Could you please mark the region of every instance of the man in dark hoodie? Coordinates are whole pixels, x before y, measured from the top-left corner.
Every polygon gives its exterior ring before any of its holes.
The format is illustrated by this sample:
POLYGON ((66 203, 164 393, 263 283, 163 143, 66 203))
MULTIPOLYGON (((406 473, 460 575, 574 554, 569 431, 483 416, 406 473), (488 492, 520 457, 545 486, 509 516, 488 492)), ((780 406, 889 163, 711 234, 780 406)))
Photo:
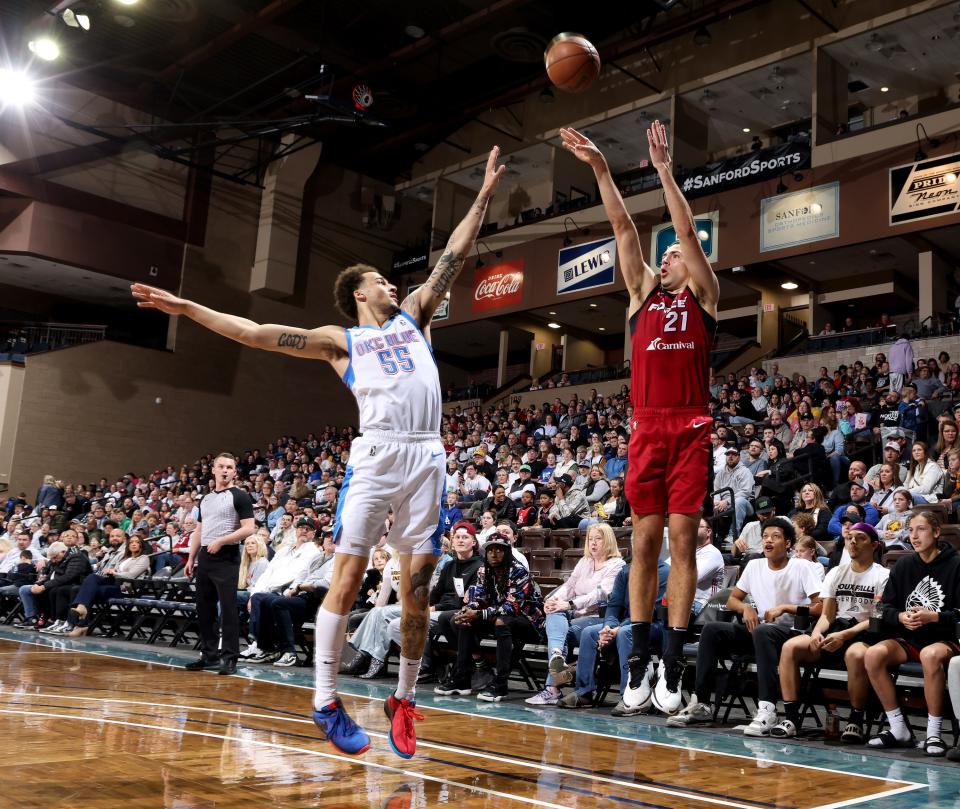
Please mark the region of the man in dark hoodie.
POLYGON ((435 693, 443 695, 470 695, 473 664, 472 652, 484 636, 493 635, 497 642, 496 674, 492 683, 480 691, 476 698, 497 703, 508 695, 508 681, 515 644, 534 643, 541 639, 544 624, 543 599, 538 587, 524 566, 513 559, 511 542, 506 535, 495 533, 488 538, 483 550, 484 563, 477 573, 476 583, 467 592, 467 603, 454 617, 449 626, 456 637, 458 653, 455 671, 451 678, 435 688, 435 693))
POLYGON ((916 743, 899 707, 895 685, 888 671, 907 661, 920 662, 924 672, 924 694, 928 712, 927 731, 923 749, 927 756, 944 756, 948 750, 940 735, 945 693, 945 665, 960 649, 955 636, 960 578, 960 557, 950 545, 940 541, 941 526, 938 516, 928 511, 918 511, 909 520, 909 534, 914 553, 900 559, 892 570, 882 597, 882 622, 887 638, 873 645, 865 654, 864 663, 872 686, 886 713, 890 727, 868 741, 869 747, 912 748, 916 743))
POLYGON ((47 564, 44 570, 44 577, 34 585, 24 585, 20 588, 19 595, 24 608, 24 619, 17 625, 23 628, 40 629, 43 625, 39 613, 44 613, 58 619, 65 618, 72 594, 70 587, 80 583, 91 571, 88 555, 73 551, 64 543, 59 541, 51 544, 47 550, 47 564))
MULTIPOLYGON (((428 682, 434 678, 431 650, 432 643, 439 634, 447 638, 455 637, 456 633, 452 626, 452 620, 462 607, 469 588, 474 585, 478 571, 483 564, 474 526, 468 522, 462 521, 454 526, 451 535, 453 558, 442 566, 437 580, 429 593, 430 617, 430 626, 417 682, 428 682)), ((392 637, 399 638, 399 617, 388 627, 392 637)))

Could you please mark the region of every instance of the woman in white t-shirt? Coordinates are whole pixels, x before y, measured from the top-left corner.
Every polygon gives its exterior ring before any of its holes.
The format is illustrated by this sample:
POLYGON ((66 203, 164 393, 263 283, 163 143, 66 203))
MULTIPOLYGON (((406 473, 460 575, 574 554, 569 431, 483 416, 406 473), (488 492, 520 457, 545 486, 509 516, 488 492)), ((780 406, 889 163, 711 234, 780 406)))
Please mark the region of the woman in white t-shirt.
POLYGON ((929 458, 927 444, 916 440, 911 447, 911 458, 908 474, 904 486, 910 490, 915 502, 936 502, 938 498, 938 493, 942 487, 943 471, 939 464, 929 458))

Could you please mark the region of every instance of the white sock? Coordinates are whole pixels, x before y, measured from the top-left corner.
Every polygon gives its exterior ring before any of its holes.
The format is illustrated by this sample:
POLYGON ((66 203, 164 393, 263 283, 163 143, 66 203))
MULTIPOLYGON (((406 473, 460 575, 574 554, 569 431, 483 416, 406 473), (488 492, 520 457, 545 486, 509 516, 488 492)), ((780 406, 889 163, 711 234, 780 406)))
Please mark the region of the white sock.
POLYGON ((407 699, 412 701, 415 696, 415 691, 417 679, 421 665, 421 658, 410 659, 400 655, 399 667, 398 684, 395 693, 396 699, 407 699))
POLYGON ((928 715, 926 738, 939 737, 941 736, 942 717, 938 716, 928 715))
POLYGON ((886 711, 886 715, 889 723, 891 732, 898 741, 906 741, 910 736, 910 732, 907 726, 900 708, 898 707, 891 711, 886 711))
POLYGON ((759 710, 772 713, 776 713, 776 707, 775 703, 762 700, 758 702, 758 706, 759 710))
POLYGON ((348 615, 336 615, 321 606, 317 612, 314 631, 315 643, 315 687, 314 706, 318 710, 326 706, 336 697, 336 679, 340 661, 342 647, 348 615))

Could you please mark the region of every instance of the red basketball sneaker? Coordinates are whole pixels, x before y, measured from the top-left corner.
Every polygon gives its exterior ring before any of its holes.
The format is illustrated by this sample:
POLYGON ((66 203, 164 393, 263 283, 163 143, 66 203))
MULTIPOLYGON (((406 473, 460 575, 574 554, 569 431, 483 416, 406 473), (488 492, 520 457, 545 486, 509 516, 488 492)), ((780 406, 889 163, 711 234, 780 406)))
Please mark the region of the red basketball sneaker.
POLYGON ((406 759, 412 758, 416 748, 416 735, 414 725, 414 721, 424 720, 424 716, 415 710, 415 702, 405 699, 397 699, 392 693, 384 702, 384 710, 391 723, 388 739, 391 749, 399 756, 406 759))

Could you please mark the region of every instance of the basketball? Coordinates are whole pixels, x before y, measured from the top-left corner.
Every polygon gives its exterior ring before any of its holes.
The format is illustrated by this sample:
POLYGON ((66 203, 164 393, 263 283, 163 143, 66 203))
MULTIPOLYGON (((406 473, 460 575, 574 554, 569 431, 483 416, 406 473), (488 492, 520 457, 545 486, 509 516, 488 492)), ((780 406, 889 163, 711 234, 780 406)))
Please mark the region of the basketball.
POLYGON ((564 92, 579 93, 588 89, 598 77, 601 65, 598 51, 585 37, 576 33, 560 33, 548 45, 544 55, 545 65, 548 76, 553 85, 564 92))

